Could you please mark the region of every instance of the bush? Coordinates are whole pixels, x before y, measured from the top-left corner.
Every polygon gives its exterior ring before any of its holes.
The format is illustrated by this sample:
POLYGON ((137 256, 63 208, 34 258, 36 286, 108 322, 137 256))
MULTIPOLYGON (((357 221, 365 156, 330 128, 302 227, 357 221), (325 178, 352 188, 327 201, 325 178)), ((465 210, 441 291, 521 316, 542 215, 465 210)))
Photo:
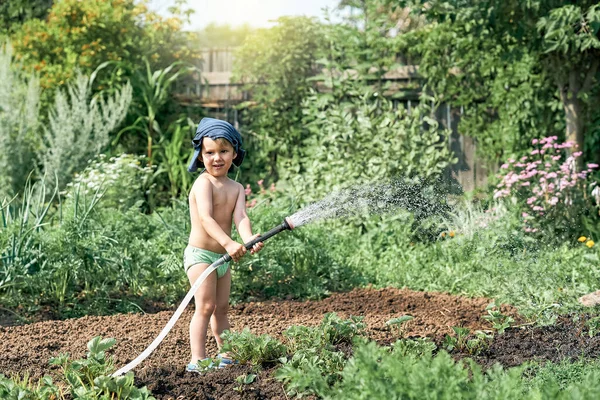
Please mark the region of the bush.
POLYGON ((567 149, 573 149, 575 144, 571 142, 561 143, 556 142, 557 136, 535 139, 531 142, 537 147, 528 155, 517 161, 510 159, 502 167, 502 180, 495 191, 494 198, 502 198, 511 197, 522 210, 523 227, 524 231, 538 237, 542 236, 561 241, 580 235, 583 225, 582 217, 590 214, 597 214, 598 206, 592 203, 590 193, 597 183, 589 179, 594 169, 598 168, 597 164, 588 164, 586 169, 577 172, 577 159, 582 156, 582 151, 575 151, 570 156, 566 154, 567 149))

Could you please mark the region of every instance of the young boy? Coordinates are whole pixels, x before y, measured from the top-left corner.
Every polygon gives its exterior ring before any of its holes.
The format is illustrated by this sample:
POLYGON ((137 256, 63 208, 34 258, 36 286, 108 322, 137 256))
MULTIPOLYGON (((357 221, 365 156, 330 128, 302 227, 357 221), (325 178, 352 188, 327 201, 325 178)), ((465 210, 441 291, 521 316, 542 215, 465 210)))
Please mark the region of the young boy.
MULTIPOLYGON (((227 252, 235 263, 246 253, 246 248, 241 244, 231 239, 232 218, 244 243, 260 236, 252 234, 250 221, 246 212, 244 189, 242 185, 228 178, 227 174, 234 163, 238 167, 242 162, 246 152, 241 148, 242 138, 238 131, 227 122, 211 118, 203 118, 199 124, 193 142, 195 150, 193 158, 188 168, 190 172, 196 171, 199 167, 204 169, 194 183, 189 196, 191 231, 188 245, 184 253, 184 266, 191 286, 207 267, 227 252)), ((223 343, 220 333, 230 328, 228 316, 231 275, 228 262, 208 276, 195 294, 195 312, 191 320, 190 330, 191 359, 185 370, 198 373, 197 361, 207 359, 206 348, 207 329, 209 321, 219 349, 223 343)), ((222 368, 233 362, 226 354, 221 354, 219 367, 222 368)), ((263 243, 258 243, 250 250, 253 254, 261 250, 263 243)))

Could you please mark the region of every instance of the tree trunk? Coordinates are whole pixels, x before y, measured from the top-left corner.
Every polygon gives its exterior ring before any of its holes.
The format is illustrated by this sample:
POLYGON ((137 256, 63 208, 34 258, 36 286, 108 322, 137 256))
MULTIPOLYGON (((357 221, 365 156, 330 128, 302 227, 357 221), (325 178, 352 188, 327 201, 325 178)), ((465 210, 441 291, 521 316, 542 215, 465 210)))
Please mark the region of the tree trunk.
POLYGON ((577 99, 575 94, 571 93, 570 98, 565 98, 568 96, 561 96, 566 120, 566 136, 567 140, 576 143, 578 147, 574 151, 583 151, 584 143, 584 134, 583 130, 584 128, 582 118, 583 105, 581 100, 577 99))
MULTIPOLYGON (((578 74, 574 71, 570 71, 568 78, 568 82, 559 83, 559 91, 561 100, 565 114, 566 130, 566 140, 575 143, 577 147, 573 148, 571 153, 584 150, 584 124, 583 117, 584 105, 582 100, 578 96, 581 89, 581 85, 578 79, 578 74)), ((577 157, 577 170, 581 170, 583 166, 583 157, 577 157)))

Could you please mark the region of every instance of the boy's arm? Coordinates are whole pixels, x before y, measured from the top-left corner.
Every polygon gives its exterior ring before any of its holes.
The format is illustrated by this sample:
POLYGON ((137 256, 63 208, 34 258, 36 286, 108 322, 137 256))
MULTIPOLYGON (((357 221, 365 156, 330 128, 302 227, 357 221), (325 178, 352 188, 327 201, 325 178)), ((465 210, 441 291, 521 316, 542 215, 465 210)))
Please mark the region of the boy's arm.
MULTIPOLYGON (((244 188, 240 183, 239 187, 239 191, 234 212, 234 222, 238 231, 243 242, 246 243, 254 239, 260 235, 258 234, 253 235, 250 220, 247 214, 246 209, 246 202, 244 188)), ((255 253, 261 250, 263 246, 263 242, 259 242, 253 246, 251 253, 255 253)))
POLYGON ((232 240, 223 230, 219 224, 213 219, 212 185, 207 180, 199 180, 197 187, 195 184, 192 190, 196 199, 196 204, 199 218, 205 231, 225 249, 235 261, 245 253, 246 249, 240 244, 232 240))

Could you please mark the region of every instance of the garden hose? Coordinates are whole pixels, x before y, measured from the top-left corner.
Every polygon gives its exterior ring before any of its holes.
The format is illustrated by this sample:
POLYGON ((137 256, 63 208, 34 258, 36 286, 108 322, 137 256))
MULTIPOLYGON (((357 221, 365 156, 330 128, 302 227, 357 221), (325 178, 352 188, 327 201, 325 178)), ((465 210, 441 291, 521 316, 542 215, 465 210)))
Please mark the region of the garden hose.
MULTIPOLYGON (((173 315, 157 337, 154 340, 140 355, 123 367, 111 375, 114 377, 119 376, 128 372, 138 365, 154 351, 170 331, 179 318, 194 295, 209 274, 216 270, 220 266, 225 263, 231 261, 231 257, 228 253, 220 258, 209 266, 196 280, 173 315)), ((292 230, 294 227, 289 218, 285 218, 282 224, 274 228, 262 235, 243 245, 247 249, 251 249, 255 244, 265 241, 271 237, 285 230, 292 230)))

